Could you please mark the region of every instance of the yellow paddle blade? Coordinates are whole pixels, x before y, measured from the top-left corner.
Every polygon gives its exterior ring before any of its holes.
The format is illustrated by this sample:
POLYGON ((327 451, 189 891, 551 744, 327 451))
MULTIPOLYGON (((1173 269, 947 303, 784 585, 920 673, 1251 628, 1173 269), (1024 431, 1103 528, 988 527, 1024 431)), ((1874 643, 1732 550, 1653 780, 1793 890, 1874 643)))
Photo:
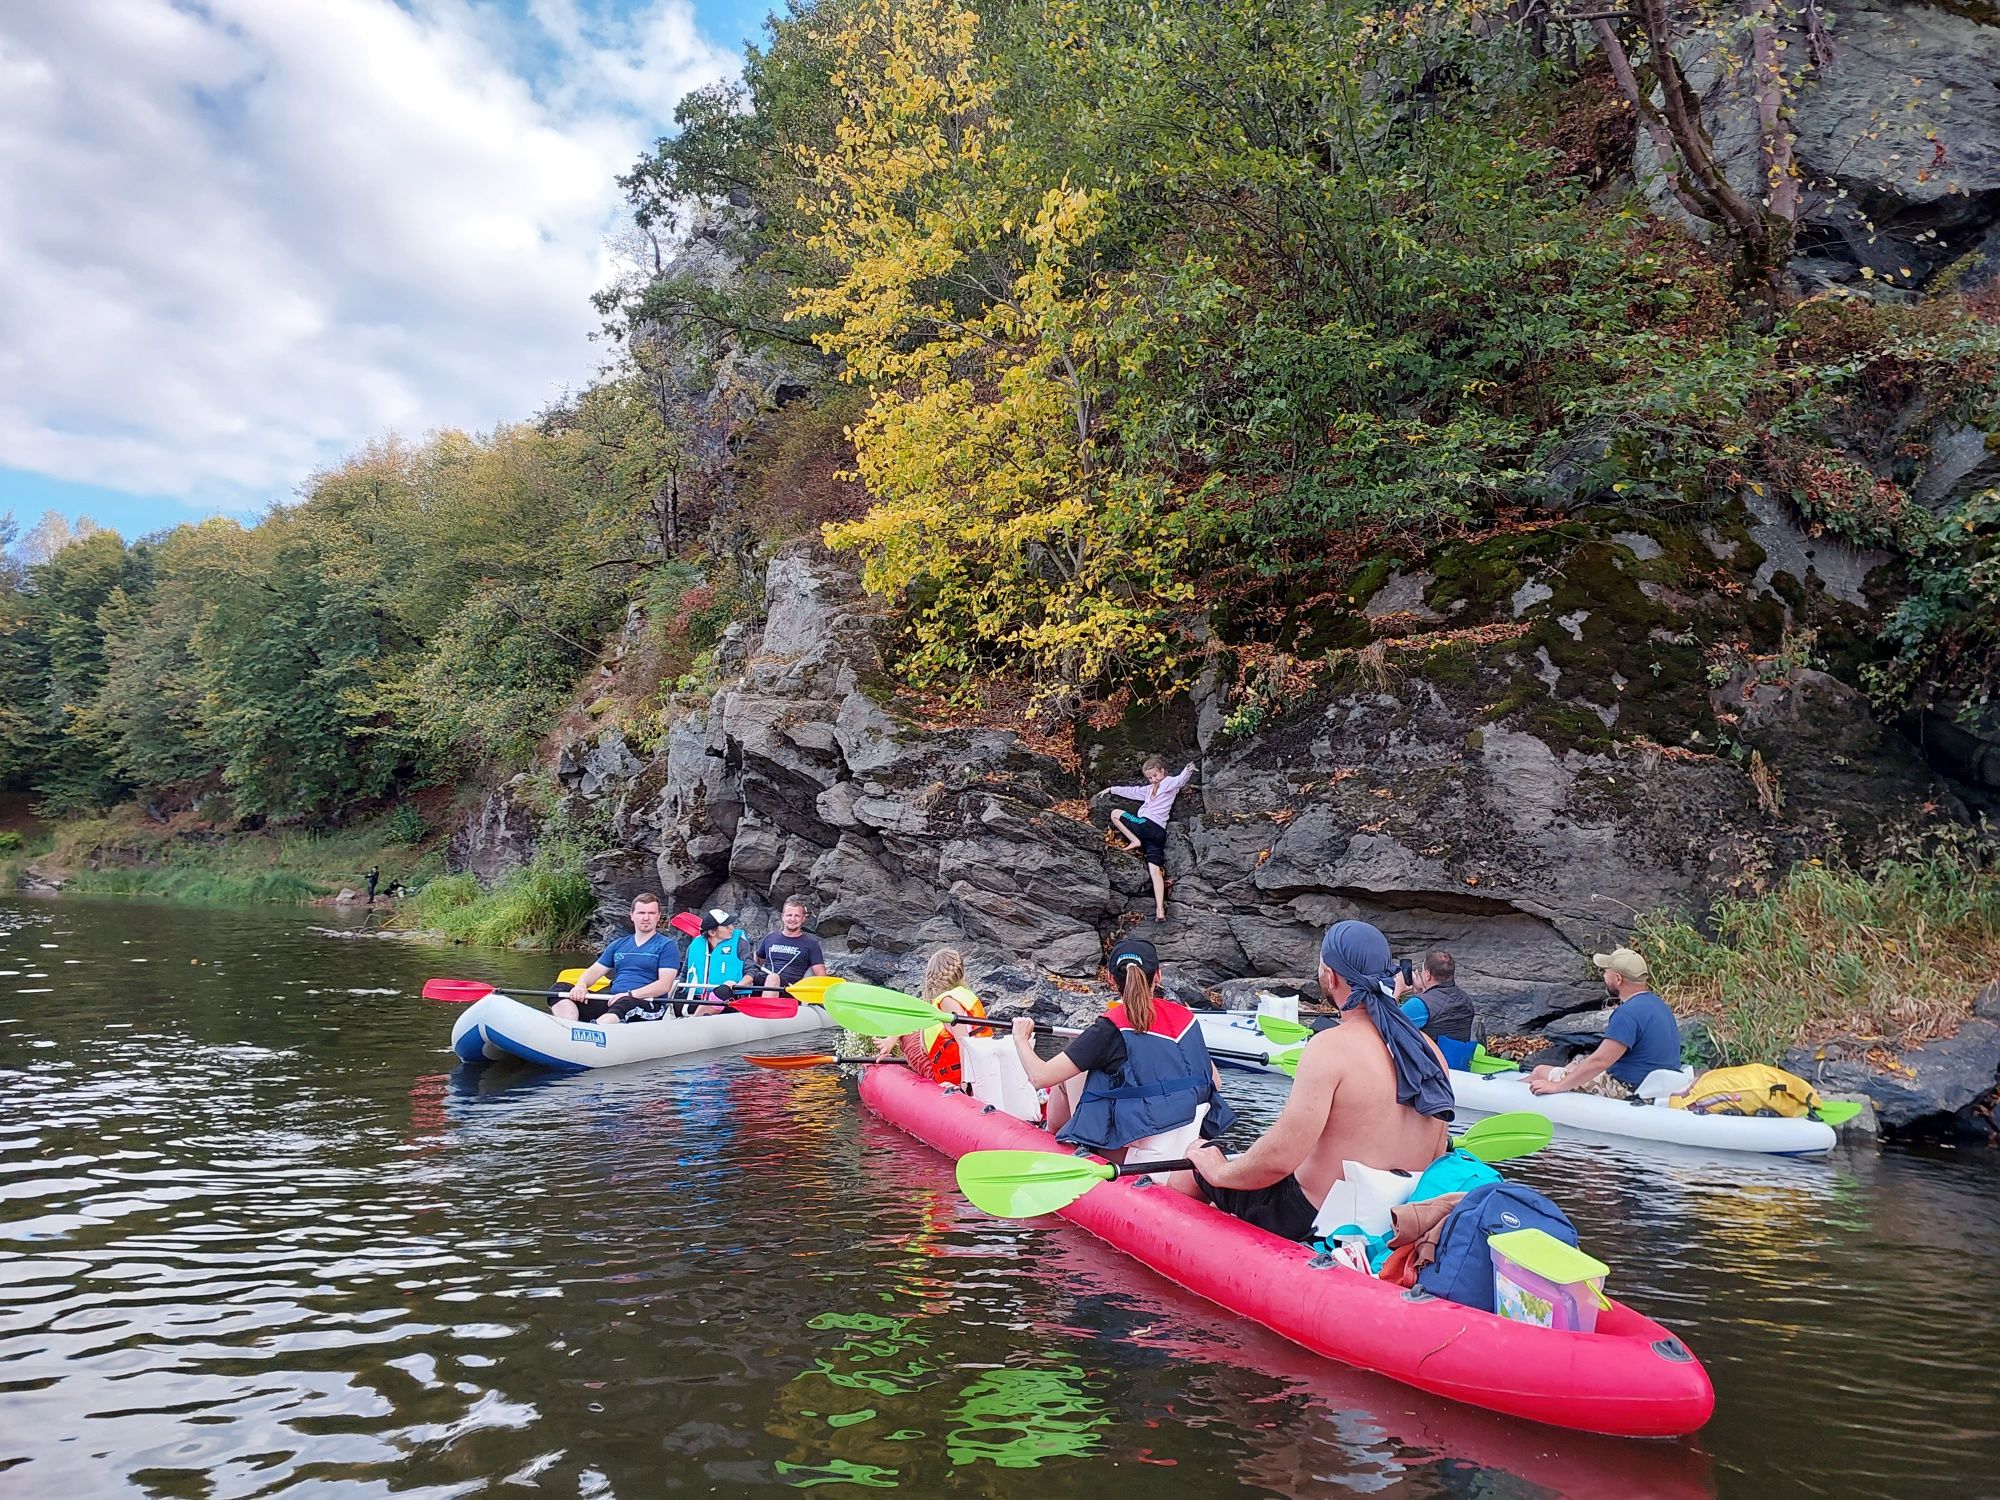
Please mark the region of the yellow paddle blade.
MULTIPOLYGON (((584 968, 569 968, 558 972, 555 983, 562 985, 573 985, 588 971, 584 968)), ((599 976, 601 977, 589 987, 593 992, 605 989, 609 983, 609 976, 599 976)))
POLYGON ((816 1005, 822 1002, 827 992, 845 981, 834 975, 807 976, 788 987, 788 993, 802 1002, 816 1005))

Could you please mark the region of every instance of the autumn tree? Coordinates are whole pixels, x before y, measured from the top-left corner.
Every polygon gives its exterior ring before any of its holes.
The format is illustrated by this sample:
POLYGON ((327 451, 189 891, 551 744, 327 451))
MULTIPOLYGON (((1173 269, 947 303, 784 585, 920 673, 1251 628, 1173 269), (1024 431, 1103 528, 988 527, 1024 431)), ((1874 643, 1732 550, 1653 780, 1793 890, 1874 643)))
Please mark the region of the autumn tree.
POLYGON ((1105 391, 1113 297, 1094 250, 1112 190, 1041 177, 1032 153, 1015 150, 1013 123, 996 108, 1001 83, 979 45, 979 16, 954 0, 862 0, 845 8, 831 79, 843 105, 831 146, 812 161, 810 247, 835 269, 828 282, 797 291, 793 316, 823 322, 819 347, 843 360, 842 378, 867 384, 873 401, 852 431, 859 475, 875 502, 864 519, 827 527, 829 545, 861 554, 867 588, 910 603, 914 670, 936 680, 995 665, 1026 668, 1060 691, 1161 655, 1163 623, 1190 591, 1176 576, 1181 541, 1156 482, 1106 461, 1105 391))

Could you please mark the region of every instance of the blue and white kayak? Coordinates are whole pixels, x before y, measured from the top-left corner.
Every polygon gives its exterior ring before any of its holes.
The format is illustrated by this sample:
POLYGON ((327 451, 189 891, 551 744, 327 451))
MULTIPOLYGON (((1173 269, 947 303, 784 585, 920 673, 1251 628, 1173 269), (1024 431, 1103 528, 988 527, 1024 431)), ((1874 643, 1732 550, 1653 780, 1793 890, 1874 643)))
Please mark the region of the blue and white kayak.
POLYGON ((452 1050, 463 1061, 472 1063, 510 1059, 560 1071, 583 1071, 765 1041, 783 1036, 813 1031, 831 1024, 818 1006, 802 1005, 796 1016, 782 1019, 759 1019, 732 1012, 609 1025, 567 1021, 503 995, 492 994, 467 1006, 452 1029, 452 1050))
MULTIPOLYGON (((1450 1073, 1457 1111, 1478 1116, 1520 1111, 1543 1115, 1561 1130, 1700 1149, 1796 1157, 1825 1156, 1835 1148, 1836 1131, 1820 1119, 1697 1114, 1658 1103, 1614 1100, 1584 1093, 1533 1095, 1523 1073, 1516 1071, 1485 1075, 1454 1069, 1450 1073)), ((1204 1039, 1212 1054, 1230 1053, 1237 1061, 1217 1057, 1222 1065, 1280 1072, 1269 1063, 1272 1054, 1290 1049, 1273 1046, 1258 1028, 1255 1012, 1199 1012, 1204 1039)))

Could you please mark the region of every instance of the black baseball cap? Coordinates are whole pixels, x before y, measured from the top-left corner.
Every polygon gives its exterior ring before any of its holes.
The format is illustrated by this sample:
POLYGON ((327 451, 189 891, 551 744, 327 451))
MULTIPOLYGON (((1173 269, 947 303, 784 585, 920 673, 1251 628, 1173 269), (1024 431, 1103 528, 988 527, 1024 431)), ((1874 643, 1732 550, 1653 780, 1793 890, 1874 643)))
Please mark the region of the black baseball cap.
POLYGON ((1128 938, 1114 944, 1106 961, 1106 969, 1116 977, 1123 968, 1138 964, 1147 975, 1157 974, 1160 962, 1156 949, 1151 943, 1142 939, 1128 938))

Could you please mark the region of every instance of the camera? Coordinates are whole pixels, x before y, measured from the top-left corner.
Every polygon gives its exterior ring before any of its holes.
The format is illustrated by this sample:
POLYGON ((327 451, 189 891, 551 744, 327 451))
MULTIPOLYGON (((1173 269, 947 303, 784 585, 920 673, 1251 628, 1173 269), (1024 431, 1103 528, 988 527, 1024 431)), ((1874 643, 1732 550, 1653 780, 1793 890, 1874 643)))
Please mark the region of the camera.
POLYGON ((1407 986, 1414 985, 1414 973, 1412 961, 1406 958, 1400 961, 1400 973, 1403 983, 1407 986))

